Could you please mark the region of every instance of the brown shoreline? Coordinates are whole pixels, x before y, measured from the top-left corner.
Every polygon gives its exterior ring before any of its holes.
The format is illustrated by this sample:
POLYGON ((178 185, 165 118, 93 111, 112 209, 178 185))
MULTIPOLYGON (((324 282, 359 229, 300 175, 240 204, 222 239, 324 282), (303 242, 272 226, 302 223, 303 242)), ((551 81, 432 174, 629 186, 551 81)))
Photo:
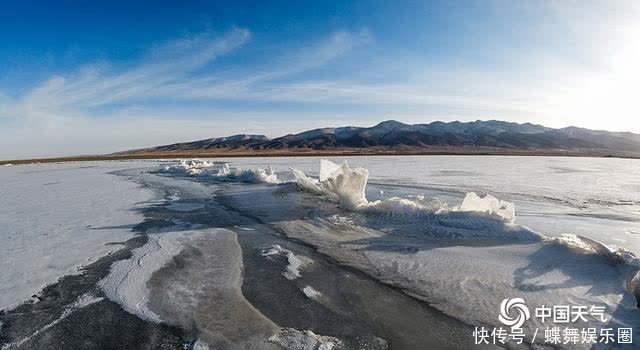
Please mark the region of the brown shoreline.
POLYGON ((526 150, 491 148, 440 148, 418 149, 390 149, 368 148, 366 149, 330 149, 324 150, 302 149, 272 150, 228 149, 224 149, 209 151, 182 151, 139 153, 118 153, 102 155, 88 155, 42 158, 7 160, 0 160, 0 165, 84 161, 130 160, 143 159, 186 158, 217 158, 272 157, 355 156, 373 156, 440 155, 513 156, 548 156, 614 158, 621 158, 640 159, 640 154, 615 152, 604 150, 546 150, 542 149, 526 150))

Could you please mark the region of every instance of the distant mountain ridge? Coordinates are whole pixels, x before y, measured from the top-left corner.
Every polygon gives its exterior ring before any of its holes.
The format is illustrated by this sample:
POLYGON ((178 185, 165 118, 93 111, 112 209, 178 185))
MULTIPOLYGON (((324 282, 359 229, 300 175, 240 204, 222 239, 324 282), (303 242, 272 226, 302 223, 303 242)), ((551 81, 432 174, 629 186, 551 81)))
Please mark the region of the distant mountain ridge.
POLYGON ((151 148, 151 150, 158 151, 194 150, 222 149, 227 148, 232 148, 245 147, 249 148, 260 144, 266 142, 270 141, 270 139, 263 135, 238 134, 226 137, 221 137, 201 140, 189 142, 166 145, 151 148))
POLYGON ((529 123, 522 124, 495 120, 467 122, 445 122, 437 121, 426 124, 406 124, 389 119, 372 127, 340 127, 315 129, 296 134, 290 134, 272 139, 262 135, 248 135, 244 134, 173 144, 123 152, 119 154, 133 154, 188 151, 227 150, 318 150, 365 149, 369 148, 395 150, 393 149, 428 150, 434 148, 460 148, 464 149, 485 148, 511 150, 543 150, 594 151, 640 155, 640 135, 628 132, 613 132, 571 127, 556 129, 529 123))

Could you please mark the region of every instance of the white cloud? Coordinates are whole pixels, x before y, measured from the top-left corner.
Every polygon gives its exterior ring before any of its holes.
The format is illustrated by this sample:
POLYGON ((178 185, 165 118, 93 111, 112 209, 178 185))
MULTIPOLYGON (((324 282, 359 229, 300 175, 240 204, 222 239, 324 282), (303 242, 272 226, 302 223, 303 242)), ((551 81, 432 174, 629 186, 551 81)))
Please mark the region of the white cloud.
MULTIPOLYGON (((235 132, 253 132, 273 134, 284 129, 264 120, 276 120, 287 113, 244 110, 237 112, 216 108, 192 108, 184 100, 240 99, 259 98, 252 90, 264 83, 322 65, 371 40, 367 30, 357 33, 335 32, 326 39, 305 49, 283 55, 288 64, 272 66, 258 73, 245 69, 237 76, 223 79, 207 68, 217 57, 229 53, 243 45, 249 40, 250 32, 244 29, 235 29, 221 36, 206 33, 184 38, 153 47, 146 56, 128 67, 113 67, 103 64, 88 65, 75 72, 62 76, 54 76, 38 84, 17 97, 12 98, 0 93, 0 117, 5 123, 0 140, 0 159, 5 158, 112 152, 129 148, 149 146, 160 143, 182 141, 189 138, 220 136, 235 132), (180 107, 156 107, 151 99, 182 103, 180 107)), ((318 117, 316 122, 287 123, 288 128, 307 126, 331 121, 318 117)), ((305 118, 313 118, 313 114, 307 114, 305 118)))
POLYGON ((121 70, 98 66, 85 67, 75 74, 71 75, 67 78, 56 76, 46 81, 26 95, 20 100, 27 110, 40 109, 51 110, 57 108, 90 108, 145 96, 155 89, 179 80, 187 78, 188 74, 207 65, 219 56, 227 53, 246 43, 250 36, 249 31, 242 29, 235 29, 217 39, 210 34, 203 34, 170 42, 153 49, 151 53, 137 64, 127 69, 121 70))

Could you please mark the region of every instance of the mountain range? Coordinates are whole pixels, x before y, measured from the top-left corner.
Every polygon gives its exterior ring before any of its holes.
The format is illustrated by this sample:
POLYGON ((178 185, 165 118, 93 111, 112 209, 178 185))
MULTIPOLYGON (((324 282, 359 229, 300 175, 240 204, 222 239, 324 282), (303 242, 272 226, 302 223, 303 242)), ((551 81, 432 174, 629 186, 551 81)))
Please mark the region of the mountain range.
POLYGON ((571 127, 556 129, 529 123, 522 124, 495 120, 467 122, 444 122, 438 121, 425 124, 406 124, 389 119, 372 127, 355 127, 351 126, 315 129, 295 134, 290 134, 272 139, 262 135, 253 135, 245 134, 180 143, 122 152, 118 155, 205 153, 220 154, 225 152, 234 154, 247 153, 263 154, 302 153, 344 152, 349 153, 404 154, 453 153, 520 154, 554 154, 640 157, 640 135, 628 132, 613 132, 571 127))

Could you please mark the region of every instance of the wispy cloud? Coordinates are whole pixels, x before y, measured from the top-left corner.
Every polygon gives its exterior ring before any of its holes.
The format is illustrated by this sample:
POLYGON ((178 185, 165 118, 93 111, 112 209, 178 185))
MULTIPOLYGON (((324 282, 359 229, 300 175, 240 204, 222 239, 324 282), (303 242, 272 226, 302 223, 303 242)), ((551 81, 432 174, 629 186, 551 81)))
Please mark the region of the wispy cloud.
MULTIPOLYGON (((258 71, 251 67, 243 67, 231 77, 215 68, 216 59, 246 45, 251 36, 249 30, 237 28, 222 35, 201 33, 153 46, 146 55, 128 66, 113 66, 104 62, 84 66, 69 74, 53 76, 16 97, 10 97, 0 91, 0 122, 4 121, 6 135, 0 140, 0 158, 8 158, 16 156, 53 155, 83 152, 85 148, 93 152, 108 152, 130 147, 137 147, 200 135, 211 137, 233 130, 238 130, 238 124, 223 121, 225 117, 237 121, 240 113, 240 119, 256 121, 276 113, 248 111, 240 112, 213 107, 204 110, 189 106, 189 101, 248 100, 269 100, 269 90, 266 86, 279 79, 324 65, 356 48, 373 41, 367 30, 354 33, 343 31, 332 33, 327 38, 297 50, 281 53, 279 63, 272 64, 258 71), (159 100, 164 103, 173 102, 181 107, 171 108, 156 106, 159 100), (215 120, 206 120, 211 113, 218 116, 215 120), (193 132, 198 130, 207 130, 207 134, 193 132)), ((274 127, 262 124, 260 130, 271 131, 274 127)))
MULTIPOLYGON (((354 33, 343 31, 333 33, 320 42, 311 44, 300 48, 294 52, 276 53, 277 60, 285 63, 273 64, 261 70, 257 70, 250 68, 244 70, 231 77, 222 77, 216 74, 173 84, 167 84, 154 92, 156 97, 194 99, 233 99, 270 100, 270 87, 273 82, 301 72, 327 64, 339 57, 363 46, 373 41, 371 34, 366 30, 354 33)), ((296 100, 293 94, 288 101, 296 100)))
POLYGON ((221 37, 215 37, 211 34, 202 34, 170 42, 152 49, 150 53, 136 64, 126 69, 111 68, 103 65, 95 65, 84 67, 80 71, 66 77, 54 76, 20 98, 20 102, 27 112, 42 110, 49 111, 61 108, 72 108, 85 109, 143 97, 163 86, 188 78, 188 74, 209 64, 217 58, 245 44, 251 35, 246 29, 235 29, 221 37))
POLYGON ((72 115, 87 113, 93 109, 124 102, 144 103, 146 99, 162 98, 177 101, 187 99, 271 99, 269 89, 265 84, 316 67, 321 66, 354 49, 371 41, 371 35, 365 30, 355 33, 342 31, 331 34, 327 39, 294 52, 281 54, 280 58, 287 64, 275 64, 261 71, 245 68, 232 77, 224 77, 216 72, 193 75, 194 72, 212 63, 216 58, 242 46, 249 40, 250 32, 244 29, 235 29, 221 37, 214 37, 210 34, 201 34, 169 42, 153 48, 148 55, 129 68, 119 69, 102 64, 88 65, 66 76, 54 76, 38 85, 10 103, 8 98, 0 99, 0 104, 13 106, 4 110, 4 114, 11 112, 31 118, 51 118, 57 114, 72 115))

